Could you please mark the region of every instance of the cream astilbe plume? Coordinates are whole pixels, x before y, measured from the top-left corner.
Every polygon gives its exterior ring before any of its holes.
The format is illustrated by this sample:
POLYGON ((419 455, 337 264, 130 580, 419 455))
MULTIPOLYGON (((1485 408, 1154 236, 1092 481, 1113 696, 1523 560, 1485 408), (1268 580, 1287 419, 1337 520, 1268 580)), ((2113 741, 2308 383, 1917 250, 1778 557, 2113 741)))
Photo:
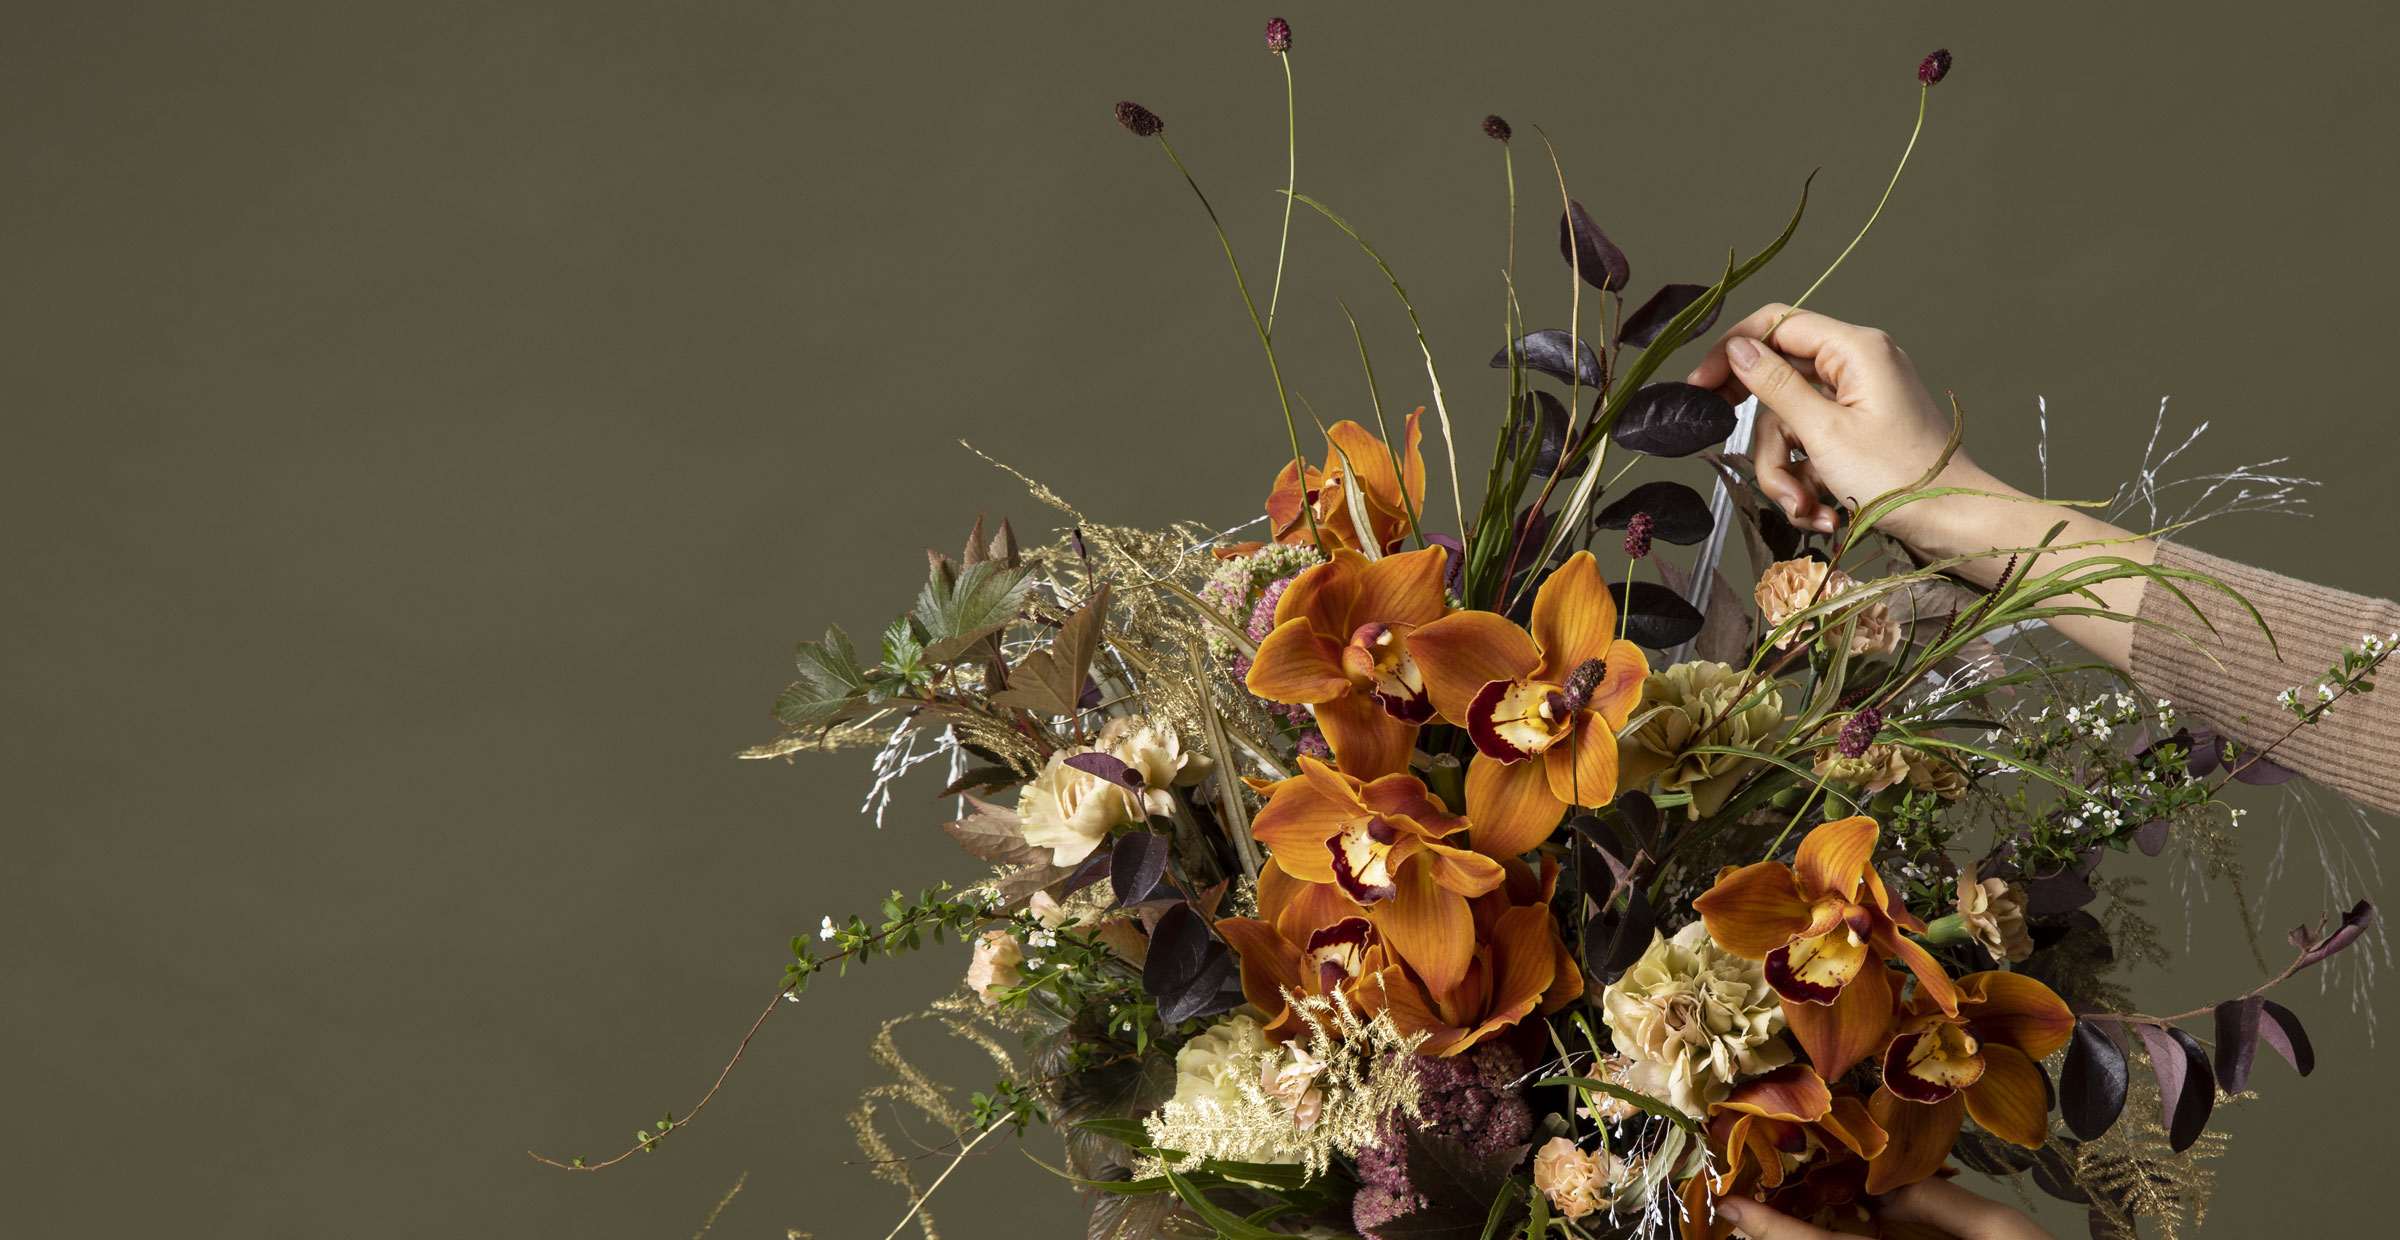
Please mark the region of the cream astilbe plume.
MULTIPOLYGON (((1377 1143, 1379 1127, 1395 1113, 1414 1118, 1419 1114, 1420 1083, 1409 1062, 1427 1035, 1403 1033, 1385 1010, 1366 1020, 1340 993, 1306 998, 1286 991, 1286 998, 1308 1027, 1305 1055, 1322 1066, 1313 1082, 1323 1101, 1312 1122, 1302 1127, 1291 1100, 1270 1094, 1260 1083, 1270 1065, 1295 1058, 1291 1049, 1262 1042, 1227 1052, 1224 1079, 1233 1087, 1175 1099, 1144 1120, 1153 1147, 1180 1155, 1173 1163, 1178 1172, 1197 1166, 1201 1159, 1298 1162, 1313 1176, 1325 1174, 1336 1151, 1350 1156, 1377 1143)), ((1162 1159, 1146 1156, 1135 1172, 1138 1178, 1160 1174, 1162 1159)))

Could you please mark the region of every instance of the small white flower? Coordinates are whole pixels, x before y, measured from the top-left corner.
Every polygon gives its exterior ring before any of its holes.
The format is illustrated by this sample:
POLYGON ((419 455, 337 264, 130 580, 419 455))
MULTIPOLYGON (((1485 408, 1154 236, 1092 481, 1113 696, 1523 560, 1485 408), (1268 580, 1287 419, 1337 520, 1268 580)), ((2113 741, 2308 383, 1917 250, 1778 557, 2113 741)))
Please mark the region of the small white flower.
POLYGON ((2317 695, 2323 702, 2332 702, 2336 695, 2334 690, 2330 684, 2320 684, 2317 689, 2317 695))
POLYGON ((828 915, 822 919, 819 934, 820 940, 830 940, 836 937, 836 929, 832 918, 828 915))

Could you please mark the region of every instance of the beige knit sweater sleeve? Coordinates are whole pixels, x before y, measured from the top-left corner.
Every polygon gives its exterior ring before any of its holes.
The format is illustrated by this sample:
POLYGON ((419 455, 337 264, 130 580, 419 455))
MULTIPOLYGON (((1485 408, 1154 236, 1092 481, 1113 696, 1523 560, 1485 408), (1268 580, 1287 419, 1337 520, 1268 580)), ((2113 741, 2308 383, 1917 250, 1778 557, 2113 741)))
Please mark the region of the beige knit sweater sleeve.
POLYGON ((2365 805, 2400 814, 2400 670, 2386 671, 2374 693, 2348 695, 2320 719, 2277 744, 2297 720, 2275 700, 2284 689, 2296 686, 2313 702, 2315 687, 2346 649, 2400 630, 2400 604, 2305 583, 2170 543, 2161 543, 2157 566, 2199 572, 2222 582, 2255 606, 2273 634, 2273 645, 2241 604, 2206 586, 2184 582, 2187 594, 2214 627, 2213 633, 2168 589, 2146 582, 2137 614, 2190 636, 2191 642, 2145 623, 2133 627, 2130 674, 2145 690, 2171 701, 2189 718, 2214 726, 2220 734, 2252 748, 2276 744, 2270 759, 2365 805))

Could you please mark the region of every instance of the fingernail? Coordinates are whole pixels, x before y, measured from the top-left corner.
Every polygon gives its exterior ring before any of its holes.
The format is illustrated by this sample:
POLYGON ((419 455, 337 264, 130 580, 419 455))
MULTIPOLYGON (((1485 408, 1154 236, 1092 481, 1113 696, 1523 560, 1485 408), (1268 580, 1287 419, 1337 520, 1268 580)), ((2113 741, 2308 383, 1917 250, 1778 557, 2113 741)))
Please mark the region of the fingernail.
POLYGON ((1719 1216, 1739 1227, 1746 1219, 1746 1201, 1738 1197, 1728 1197, 1717 1200, 1716 1209, 1719 1216))
POLYGON ((1727 342, 1727 355, 1729 360, 1736 368, 1746 370, 1755 367, 1763 356, 1763 351, 1755 342, 1746 338, 1736 337, 1727 342))

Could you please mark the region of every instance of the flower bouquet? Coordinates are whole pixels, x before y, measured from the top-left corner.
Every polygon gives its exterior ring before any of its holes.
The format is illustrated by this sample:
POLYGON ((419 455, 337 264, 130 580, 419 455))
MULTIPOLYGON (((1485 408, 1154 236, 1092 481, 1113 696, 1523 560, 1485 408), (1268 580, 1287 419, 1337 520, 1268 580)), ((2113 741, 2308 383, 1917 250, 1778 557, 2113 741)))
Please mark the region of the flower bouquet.
MULTIPOLYGON (((2193 1213, 2212 1106, 2248 1089, 2262 1043, 2305 1075, 2312 1053, 2298 1017, 2265 993, 2366 932, 2367 904, 2295 936, 2296 956, 2270 983, 2176 1017, 2133 1014, 2114 971, 2156 949, 2130 881, 2098 873, 2114 852, 2223 859, 2225 780, 2267 759, 2226 749, 2026 635, 2101 582, 2137 575, 2178 594, 2222 586, 2085 547, 2023 546, 1995 589, 1967 589, 1876 531, 1933 483, 1852 502, 1833 532, 1796 529, 1753 485, 1744 414, 1715 391, 1652 379, 1794 235, 1807 200, 1768 244, 1706 283, 1668 284, 1635 301, 1628 261, 1558 178, 1565 328, 1526 331, 1513 286, 1485 420, 1450 410, 1432 346, 1416 331, 1429 406, 1393 417, 1369 374, 1366 416, 1301 432, 1275 362, 1272 319, 1232 264, 1268 361, 1292 454, 1261 466, 1265 517, 1231 531, 1113 527, 1027 479, 1057 528, 1039 547, 981 522, 865 653, 838 627, 798 648, 800 676, 773 705, 787 732, 747 757, 871 746, 879 822, 902 774, 933 761, 970 874, 798 936, 778 999, 797 1000, 828 971, 955 938, 968 948, 963 992, 887 1024, 875 1054, 896 1073, 851 1117, 878 1172, 910 1192, 909 1217, 934 1234, 920 1162, 894 1156, 877 1117, 914 1104, 951 1130, 951 1163, 993 1136, 1044 1124, 1063 1135, 1062 1189, 1088 1196, 1092 1240, 1162 1236, 1569 1237, 1729 1234, 1719 1202, 1739 1195, 1842 1232, 1928 1235, 1876 1214, 1876 1196, 1959 1166, 2030 1181, 2089 1210, 2095 1236, 2193 1213), (892 1029, 923 1018, 979 1043, 1007 1075, 963 1104, 899 1057, 892 1029), (1457 467, 1461 438, 1492 443, 1475 506, 1457 467), (1704 486, 1627 475, 1682 459, 1705 467, 1704 486), (1450 503, 1428 489, 1427 434, 1440 434, 1450 503)), ((1287 197, 1334 225, 1408 298, 1361 232, 1311 196, 1287 197)), ((1129 102, 1116 119, 1165 147, 1163 121, 1129 102)), ((1938 51, 1919 68, 1918 116, 1951 63, 1938 51)), ((1490 117, 1513 204, 1514 131, 1490 117)), ((645 1152, 687 1121, 669 1114, 638 1137, 645 1152)), ((1291 28, 1278 19, 1267 40, 1288 75, 1291 28)))

